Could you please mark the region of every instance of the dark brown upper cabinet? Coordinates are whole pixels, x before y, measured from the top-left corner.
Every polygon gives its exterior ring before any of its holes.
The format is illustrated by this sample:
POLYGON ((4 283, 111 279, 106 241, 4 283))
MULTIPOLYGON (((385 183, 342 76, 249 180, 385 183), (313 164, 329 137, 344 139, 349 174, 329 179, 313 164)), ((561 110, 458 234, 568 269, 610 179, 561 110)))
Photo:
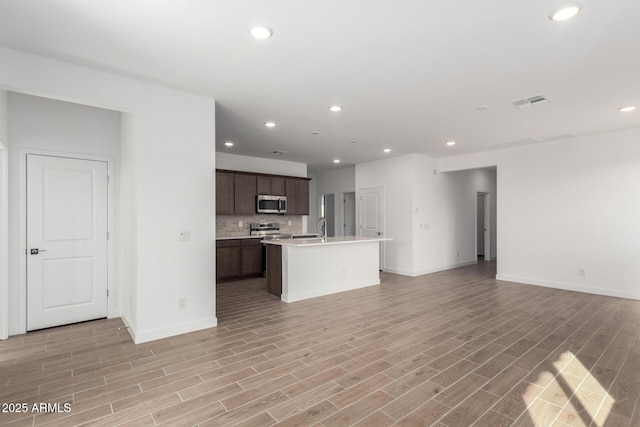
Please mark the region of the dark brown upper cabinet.
POLYGON ((256 198, 257 182, 256 175, 240 174, 234 174, 235 198, 234 196, 235 214, 244 215, 251 215, 256 213, 256 198))
POLYGON ((299 180, 292 178, 287 178, 285 181, 285 186, 287 201, 287 215, 298 215, 298 191, 297 189, 299 180))
POLYGON ((264 175, 257 175, 257 194, 264 195, 285 195, 285 180, 283 177, 279 177, 264 175))
POLYGON ((232 173, 220 172, 216 172, 216 214, 221 215, 230 215, 234 214, 234 200, 235 196, 234 189, 234 176, 232 173))
POLYGON ((216 170, 216 215, 252 215, 256 213, 256 195, 262 194, 266 195, 287 196, 287 215, 309 215, 309 179, 303 178, 291 177, 224 170, 216 170))

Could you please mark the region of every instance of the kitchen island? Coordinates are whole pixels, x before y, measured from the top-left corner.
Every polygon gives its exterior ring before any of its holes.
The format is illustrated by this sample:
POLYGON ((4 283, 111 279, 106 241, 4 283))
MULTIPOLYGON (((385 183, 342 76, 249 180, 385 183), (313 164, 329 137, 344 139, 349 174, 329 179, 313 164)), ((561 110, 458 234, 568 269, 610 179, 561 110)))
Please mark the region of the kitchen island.
POLYGON ((380 243, 392 239, 380 237, 362 237, 346 236, 311 239, 291 239, 262 241, 267 247, 267 284, 269 292, 280 297, 283 301, 288 303, 316 297, 380 284, 379 271, 379 259, 380 243))

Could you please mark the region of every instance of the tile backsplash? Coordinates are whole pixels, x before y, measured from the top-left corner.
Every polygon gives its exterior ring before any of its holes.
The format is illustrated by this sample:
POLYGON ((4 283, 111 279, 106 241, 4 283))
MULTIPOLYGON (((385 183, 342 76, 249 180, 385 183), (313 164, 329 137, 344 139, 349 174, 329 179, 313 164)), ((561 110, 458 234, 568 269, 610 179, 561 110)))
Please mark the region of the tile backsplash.
POLYGON ((302 216, 292 215, 252 215, 248 216, 230 215, 216 215, 216 237, 231 237, 246 236, 250 235, 250 223, 267 222, 280 223, 280 230, 282 233, 297 234, 303 233, 302 228, 302 216), (242 227, 239 227, 239 222, 243 222, 242 227), (289 221, 292 221, 289 227, 289 221))

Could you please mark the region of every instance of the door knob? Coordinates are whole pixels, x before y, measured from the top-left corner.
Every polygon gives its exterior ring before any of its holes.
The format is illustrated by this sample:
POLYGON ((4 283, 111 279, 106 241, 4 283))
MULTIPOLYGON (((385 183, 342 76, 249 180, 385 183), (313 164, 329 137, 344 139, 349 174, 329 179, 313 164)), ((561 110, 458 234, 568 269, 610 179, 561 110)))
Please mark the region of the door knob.
POLYGON ((30 254, 32 255, 36 255, 40 253, 38 252, 45 252, 46 250, 34 248, 35 249, 30 249, 30 254))
POLYGON ((380 235, 378 236, 382 235, 382 232, 377 232, 377 235, 380 235))

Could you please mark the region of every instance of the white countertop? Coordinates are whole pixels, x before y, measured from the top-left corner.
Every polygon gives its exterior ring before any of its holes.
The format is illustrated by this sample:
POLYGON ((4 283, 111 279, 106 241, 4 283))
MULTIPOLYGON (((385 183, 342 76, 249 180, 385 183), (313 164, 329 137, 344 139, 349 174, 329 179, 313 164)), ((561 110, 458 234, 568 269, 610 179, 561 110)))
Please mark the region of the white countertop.
POLYGON ((216 237, 216 240, 224 240, 243 239, 261 239, 264 237, 262 236, 233 236, 229 237, 216 237))
MULTIPOLYGON (((225 237, 227 236, 220 237, 216 237, 216 240, 225 240, 244 239, 254 239, 252 238, 261 239, 265 237, 266 236, 244 235, 242 236, 231 236, 225 237)), ((314 233, 299 233, 297 234, 292 234, 293 237, 298 236, 304 236, 309 235, 314 233)))
POLYGON ((268 240, 261 242, 264 244, 268 244, 284 246, 302 247, 309 246, 322 246, 326 245, 349 244, 371 242, 388 241, 392 240, 391 238, 379 237, 342 236, 338 237, 330 237, 323 239, 318 238, 312 239, 294 239, 272 240, 268 240))

